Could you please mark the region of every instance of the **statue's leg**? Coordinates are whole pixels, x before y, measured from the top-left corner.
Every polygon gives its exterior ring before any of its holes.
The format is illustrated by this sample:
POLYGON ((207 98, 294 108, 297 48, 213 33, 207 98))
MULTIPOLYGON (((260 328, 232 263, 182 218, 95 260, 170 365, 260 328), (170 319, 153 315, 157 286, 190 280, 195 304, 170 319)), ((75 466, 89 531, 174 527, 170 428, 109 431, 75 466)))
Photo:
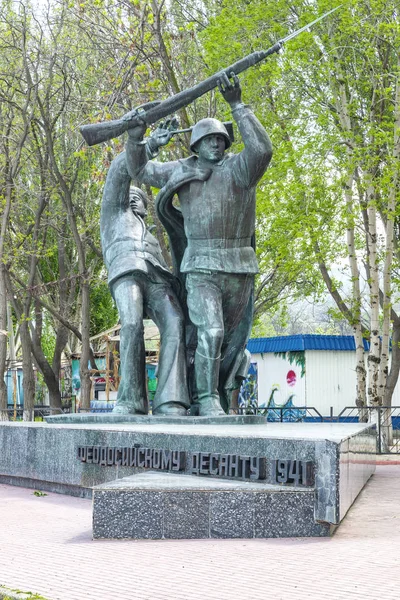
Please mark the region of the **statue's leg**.
POLYGON ((216 416, 225 414, 221 407, 218 390, 218 386, 221 349, 224 333, 222 306, 222 296, 218 285, 219 273, 208 274, 196 273, 188 273, 186 284, 188 293, 187 300, 190 319, 197 329, 197 335, 198 339, 194 365, 197 394, 197 408, 200 416, 216 416))
POLYGON ((148 405, 146 389, 145 354, 143 331, 143 298, 142 285, 140 281, 140 276, 128 275, 117 280, 113 286, 113 293, 117 306, 121 323, 120 338, 120 363, 121 381, 119 386, 116 405, 113 412, 120 414, 148 414, 148 405))
POLYGON ((239 371, 246 360, 244 353, 251 331, 253 316, 254 294, 254 275, 234 275, 224 274, 223 289, 224 325, 225 335, 222 350, 219 384, 219 392, 223 409, 228 413, 231 402, 232 391, 239 387, 244 374, 239 371))
POLYGON ((190 404, 187 385, 186 370, 187 372, 185 345, 184 341, 185 325, 183 313, 178 300, 169 283, 156 283, 150 282, 146 284, 145 301, 146 311, 160 329, 160 353, 159 357, 157 390, 153 402, 153 415, 185 415, 190 404))

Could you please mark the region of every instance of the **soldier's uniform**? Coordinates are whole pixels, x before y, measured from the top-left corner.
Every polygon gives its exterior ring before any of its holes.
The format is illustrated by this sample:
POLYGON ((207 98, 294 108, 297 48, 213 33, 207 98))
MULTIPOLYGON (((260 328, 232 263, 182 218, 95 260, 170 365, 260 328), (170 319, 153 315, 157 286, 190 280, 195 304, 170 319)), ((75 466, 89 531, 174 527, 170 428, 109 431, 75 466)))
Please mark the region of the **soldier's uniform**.
POLYGON ((111 162, 104 189, 100 223, 101 239, 104 261, 108 271, 108 280, 111 291, 116 301, 121 322, 120 343, 121 371, 121 381, 118 392, 116 412, 147 413, 147 405, 144 340, 143 335, 143 315, 147 314, 157 324, 161 335, 157 389, 153 402, 153 414, 163 412, 166 405, 173 402, 187 409, 189 402, 186 380, 186 364, 184 340, 184 321, 182 311, 173 287, 173 277, 164 261, 158 241, 147 229, 142 218, 131 210, 129 203, 129 192, 131 178, 127 170, 125 152, 111 162))
POLYGON ((200 403, 221 398, 224 409, 228 409, 227 383, 239 366, 251 329, 254 281, 258 268, 254 247, 255 217, 255 195, 256 185, 268 166, 272 153, 272 148, 268 135, 249 107, 241 104, 232 110, 245 146, 244 150, 238 154, 226 154, 220 162, 208 164, 210 172, 202 175, 196 156, 181 160, 164 163, 149 160, 144 146, 134 139, 130 139, 127 146, 128 168, 133 179, 158 188, 174 188, 173 181, 179 182, 176 188, 182 213, 187 244, 180 267, 181 273, 186 273, 187 303, 191 320, 197 328, 198 342, 195 358, 195 369, 198 398, 200 403))

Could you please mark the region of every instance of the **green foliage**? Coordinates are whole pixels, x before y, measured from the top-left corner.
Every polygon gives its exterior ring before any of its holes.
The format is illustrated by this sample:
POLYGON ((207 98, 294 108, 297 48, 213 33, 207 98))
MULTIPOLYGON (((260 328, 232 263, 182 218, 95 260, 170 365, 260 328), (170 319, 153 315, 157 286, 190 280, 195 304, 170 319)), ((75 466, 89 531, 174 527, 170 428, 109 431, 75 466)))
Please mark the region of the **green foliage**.
POLYGON ((256 316, 253 322, 253 325, 251 333, 251 338, 268 337, 272 337, 276 335, 276 331, 274 325, 268 312, 262 311, 260 315, 256 316))
MULTIPOLYGON (((273 160, 258 189, 257 242, 261 274, 266 274, 274 267, 287 282, 292 294, 320 298, 324 288, 316 258, 316 243, 319 247, 319 256, 328 268, 347 259, 346 229, 351 221, 356 230, 356 249, 361 260, 368 260, 365 232, 363 200, 371 171, 376 192, 373 200, 384 221, 387 217, 387 203, 399 162, 393 160, 395 83, 399 75, 400 25, 395 1, 369 0, 362 4, 353 0, 345 0, 340 10, 287 44, 282 55, 271 57, 241 75, 244 100, 251 103, 272 138, 274 149, 273 160), (349 171, 356 169, 357 178, 352 215, 345 204, 344 187, 349 171), (343 114, 345 107, 349 114, 348 127, 343 114), (343 103, 346 94, 348 106, 343 103)), ((321 1, 310 5, 302 0, 280 1, 266 4, 260 0, 237 2, 233 11, 230 0, 224 1, 201 34, 206 60, 212 71, 225 67, 255 50, 266 49, 281 37, 311 21, 332 6, 321 1)), ((379 260, 383 260, 385 253, 381 243, 379 260)))
POLYGON ((0 600, 47 600, 42 596, 33 592, 7 588, 1 585, 0 588, 0 600))
POLYGON ((55 346, 55 341, 54 320, 50 319, 48 314, 46 312, 44 320, 44 326, 41 341, 41 345, 46 358, 50 364, 52 361, 54 356, 55 346))
POLYGON ((91 313, 91 324, 90 335, 93 336, 114 326, 118 321, 118 312, 109 290, 107 283, 104 281, 99 281, 96 285, 91 287, 90 291, 91 313))

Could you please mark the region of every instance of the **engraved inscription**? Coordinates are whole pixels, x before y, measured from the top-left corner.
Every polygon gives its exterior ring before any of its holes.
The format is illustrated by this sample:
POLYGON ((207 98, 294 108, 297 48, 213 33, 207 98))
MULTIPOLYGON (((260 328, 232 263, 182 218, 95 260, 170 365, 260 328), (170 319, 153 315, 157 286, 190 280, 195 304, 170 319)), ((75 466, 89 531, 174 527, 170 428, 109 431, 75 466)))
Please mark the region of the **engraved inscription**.
POLYGON ((292 460, 273 460, 271 463, 271 469, 272 483, 281 484, 293 485, 297 487, 302 486, 306 486, 308 487, 314 485, 314 463, 310 461, 292 460))

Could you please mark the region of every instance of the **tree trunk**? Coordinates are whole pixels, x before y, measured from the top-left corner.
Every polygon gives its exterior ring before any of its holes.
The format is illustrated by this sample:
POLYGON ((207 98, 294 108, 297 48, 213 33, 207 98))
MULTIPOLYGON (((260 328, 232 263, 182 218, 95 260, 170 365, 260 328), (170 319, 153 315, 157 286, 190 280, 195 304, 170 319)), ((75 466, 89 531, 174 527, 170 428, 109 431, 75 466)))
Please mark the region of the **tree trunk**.
POLYGON ((44 380, 49 392, 50 407, 57 409, 54 413, 59 414, 62 405, 61 400, 61 395, 59 385, 59 380, 56 376, 54 370, 52 369, 45 356, 38 337, 34 328, 31 326, 32 340, 31 348, 37 364, 43 376, 44 380))
MULTIPOLYGON (((67 282, 66 252, 63 238, 61 237, 58 241, 58 256, 59 276, 60 280, 59 287, 59 312, 64 318, 68 313, 68 295, 67 282)), ((60 381, 61 359, 62 353, 68 341, 68 332, 66 328, 62 323, 58 323, 56 338, 52 364, 52 369, 58 381, 60 381)))
MULTIPOLYGON (((368 411, 363 410, 367 406, 366 385, 366 373, 364 355, 364 348, 361 323, 361 303, 360 276, 355 245, 355 234, 354 229, 355 221, 353 199, 354 170, 351 166, 351 171, 346 182, 345 187, 347 230, 347 244, 349 261, 351 273, 352 289, 352 298, 351 302, 353 318, 353 327, 356 349, 356 375, 357 379, 356 388, 356 405, 359 409, 359 418, 360 422, 368 422, 368 411)), ((352 154, 349 149, 348 154, 352 154)))
POLYGON ((6 182, 6 201, 2 215, 0 239, 0 420, 8 420, 7 403, 7 388, 4 379, 6 369, 7 353, 7 298, 6 275, 6 268, 3 262, 6 232, 8 227, 11 209, 12 189, 10 182, 6 182))
MULTIPOLYGON (((383 423, 383 437, 385 445, 385 450, 389 450, 393 442, 393 433, 391 409, 390 409, 394 388, 397 382, 400 368, 400 318, 393 319, 392 338, 392 359, 390 371, 388 375, 390 318, 393 317, 391 298, 391 273, 394 244, 394 221, 396 217, 396 208, 398 192, 400 152, 400 76, 397 75, 394 110, 393 155, 394 170, 389 194, 386 224, 386 251, 383 278, 384 282, 383 299, 383 313, 384 317, 382 343, 384 358, 384 364, 381 373, 380 383, 383 388, 383 405, 388 408, 383 410, 384 414, 383 423)), ((399 73, 400 65, 400 56, 398 56, 397 68, 399 73)))
POLYGON ((370 349, 368 357, 368 400, 370 406, 381 406, 383 399, 379 396, 378 389, 378 385, 380 362, 380 357, 381 343, 379 335, 379 272, 377 252, 377 233, 375 195, 374 190, 370 182, 367 190, 368 202, 368 215, 370 228, 367 233, 368 237, 369 255, 369 279, 371 316, 370 349))
POLYGON ((90 399, 91 383, 88 365, 90 353, 90 310, 89 287, 89 276, 86 266, 86 254, 84 242, 84 237, 80 234, 72 199, 71 190, 58 165, 55 154, 53 135, 49 118, 44 105, 39 100, 39 104, 43 120, 50 160, 53 170, 54 177, 60 188, 62 201, 65 206, 69 223, 76 246, 78 257, 79 273, 81 277, 82 289, 81 288, 82 302, 81 324, 82 346, 80 368, 81 390, 81 407, 88 409, 90 406, 90 399))
POLYGON ((23 417, 23 421, 34 421, 35 381, 34 373, 32 364, 31 341, 29 331, 29 326, 28 322, 25 318, 20 325, 20 336, 22 353, 23 375, 23 388, 24 394, 23 417))
POLYGON ((82 322, 81 326, 82 340, 82 346, 80 364, 81 396, 81 407, 86 410, 90 409, 91 380, 88 365, 90 357, 90 340, 89 336, 90 324, 90 313, 89 282, 87 274, 85 274, 82 284, 82 322))
POLYGON ((1 262, 0 264, 0 421, 4 421, 8 420, 7 403, 7 387, 4 380, 4 375, 6 370, 7 350, 7 297, 6 290, 5 267, 1 262))

